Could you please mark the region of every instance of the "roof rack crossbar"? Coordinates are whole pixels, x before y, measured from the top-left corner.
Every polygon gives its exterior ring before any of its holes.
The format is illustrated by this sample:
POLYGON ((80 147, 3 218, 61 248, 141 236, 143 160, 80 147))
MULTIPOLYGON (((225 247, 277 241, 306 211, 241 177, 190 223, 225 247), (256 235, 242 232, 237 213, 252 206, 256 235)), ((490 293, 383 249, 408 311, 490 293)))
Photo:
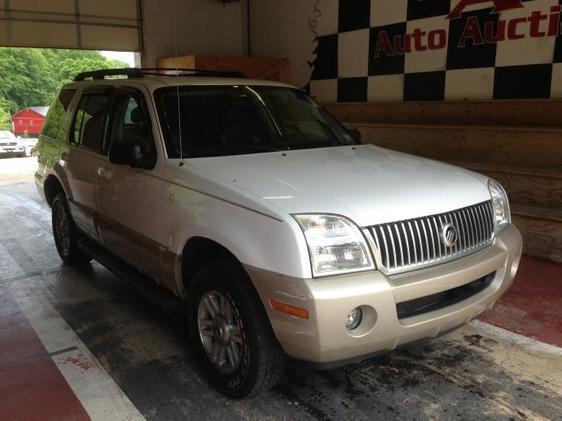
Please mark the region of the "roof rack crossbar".
POLYGON ((73 80, 77 82, 89 79, 96 80, 102 80, 112 76, 126 78, 142 78, 146 76, 171 76, 218 77, 246 78, 241 72, 235 71, 220 71, 199 69, 177 68, 121 68, 117 69, 106 69, 79 73, 73 80))

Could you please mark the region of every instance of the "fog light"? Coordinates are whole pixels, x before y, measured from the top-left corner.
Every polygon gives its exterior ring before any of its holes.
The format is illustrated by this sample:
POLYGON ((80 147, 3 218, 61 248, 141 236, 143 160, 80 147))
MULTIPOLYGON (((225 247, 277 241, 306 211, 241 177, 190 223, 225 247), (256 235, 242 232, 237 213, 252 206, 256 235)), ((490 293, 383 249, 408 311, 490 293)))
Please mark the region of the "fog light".
POLYGON ((348 314, 345 321, 345 325, 348 330, 353 330, 357 328, 361 322, 363 317, 363 313, 361 308, 360 307, 356 307, 348 314))

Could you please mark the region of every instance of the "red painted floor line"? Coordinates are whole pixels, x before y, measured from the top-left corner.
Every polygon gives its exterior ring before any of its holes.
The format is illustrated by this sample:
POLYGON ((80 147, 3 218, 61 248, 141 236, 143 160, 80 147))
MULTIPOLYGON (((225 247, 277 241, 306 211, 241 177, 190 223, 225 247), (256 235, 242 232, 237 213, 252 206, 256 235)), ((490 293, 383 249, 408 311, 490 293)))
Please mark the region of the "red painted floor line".
POLYGON ((479 319, 513 332, 553 345, 562 347, 562 265, 535 258, 523 257, 515 282, 508 292, 503 296, 492 310, 483 314, 479 319))
POLYGON ((27 320, 18 307, 5 292, 0 293, 0 419, 5 420, 90 420, 81 404, 52 360, 27 320))

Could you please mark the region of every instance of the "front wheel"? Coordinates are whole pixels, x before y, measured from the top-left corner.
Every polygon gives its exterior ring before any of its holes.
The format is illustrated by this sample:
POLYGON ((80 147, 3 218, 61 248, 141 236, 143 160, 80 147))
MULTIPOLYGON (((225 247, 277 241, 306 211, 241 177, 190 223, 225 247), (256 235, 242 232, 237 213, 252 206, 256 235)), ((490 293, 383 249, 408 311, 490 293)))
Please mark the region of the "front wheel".
POLYGON ((64 193, 58 193, 53 200, 51 207, 52 209, 52 229, 56 247, 59 255, 63 262, 70 265, 83 265, 91 262, 91 257, 79 248, 78 242, 79 238, 79 233, 70 214, 64 193))
POLYGON ((285 370, 287 358, 276 339, 258 296, 246 275, 240 267, 227 259, 204 268, 197 273, 194 278, 189 309, 191 330, 196 345, 206 364, 206 374, 213 385, 226 396, 233 398, 242 398, 254 395, 272 388, 279 382, 285 370))

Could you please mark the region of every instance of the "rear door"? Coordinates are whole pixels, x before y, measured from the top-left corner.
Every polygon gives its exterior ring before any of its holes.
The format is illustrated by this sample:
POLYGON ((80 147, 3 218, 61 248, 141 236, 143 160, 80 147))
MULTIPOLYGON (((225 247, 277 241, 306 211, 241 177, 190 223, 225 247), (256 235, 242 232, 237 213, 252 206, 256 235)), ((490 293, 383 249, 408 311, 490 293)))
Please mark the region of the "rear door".
POLYGON ((99 240, 95 219, 97 210, 96 199, 96 188, 98 177, 98 170, 104 161, 103 148, 108 112, 112 96, 112 88, 93 88, 84 90, 79 101, 70 130, 70 146, 68 155, 65 159, 70 189, 69 206, 74 219, 79 228, 95 239, 99 240))
POLYGON ((162 242, 163 234, 159 228, 158 221, 167 216, 162 214, 163 204, 163 161, 154 141, 153 124, 144 94, 135 88, 121 88, 115 92, 108 125, 105 153, 107 155, 112 144, 120 144, 133 143, 141 146, 143 156, 152 157, 149 161, 155 163, 152 168, 133 168, 129 166, 113 164, 107 159, 101 163, 98 173, 97 206, 99 210, 98 225, 102 241, 106 248, 115 253, 135 267, 160 283, 165 283, 162 274, 161 253, 164 248, 162 242))

